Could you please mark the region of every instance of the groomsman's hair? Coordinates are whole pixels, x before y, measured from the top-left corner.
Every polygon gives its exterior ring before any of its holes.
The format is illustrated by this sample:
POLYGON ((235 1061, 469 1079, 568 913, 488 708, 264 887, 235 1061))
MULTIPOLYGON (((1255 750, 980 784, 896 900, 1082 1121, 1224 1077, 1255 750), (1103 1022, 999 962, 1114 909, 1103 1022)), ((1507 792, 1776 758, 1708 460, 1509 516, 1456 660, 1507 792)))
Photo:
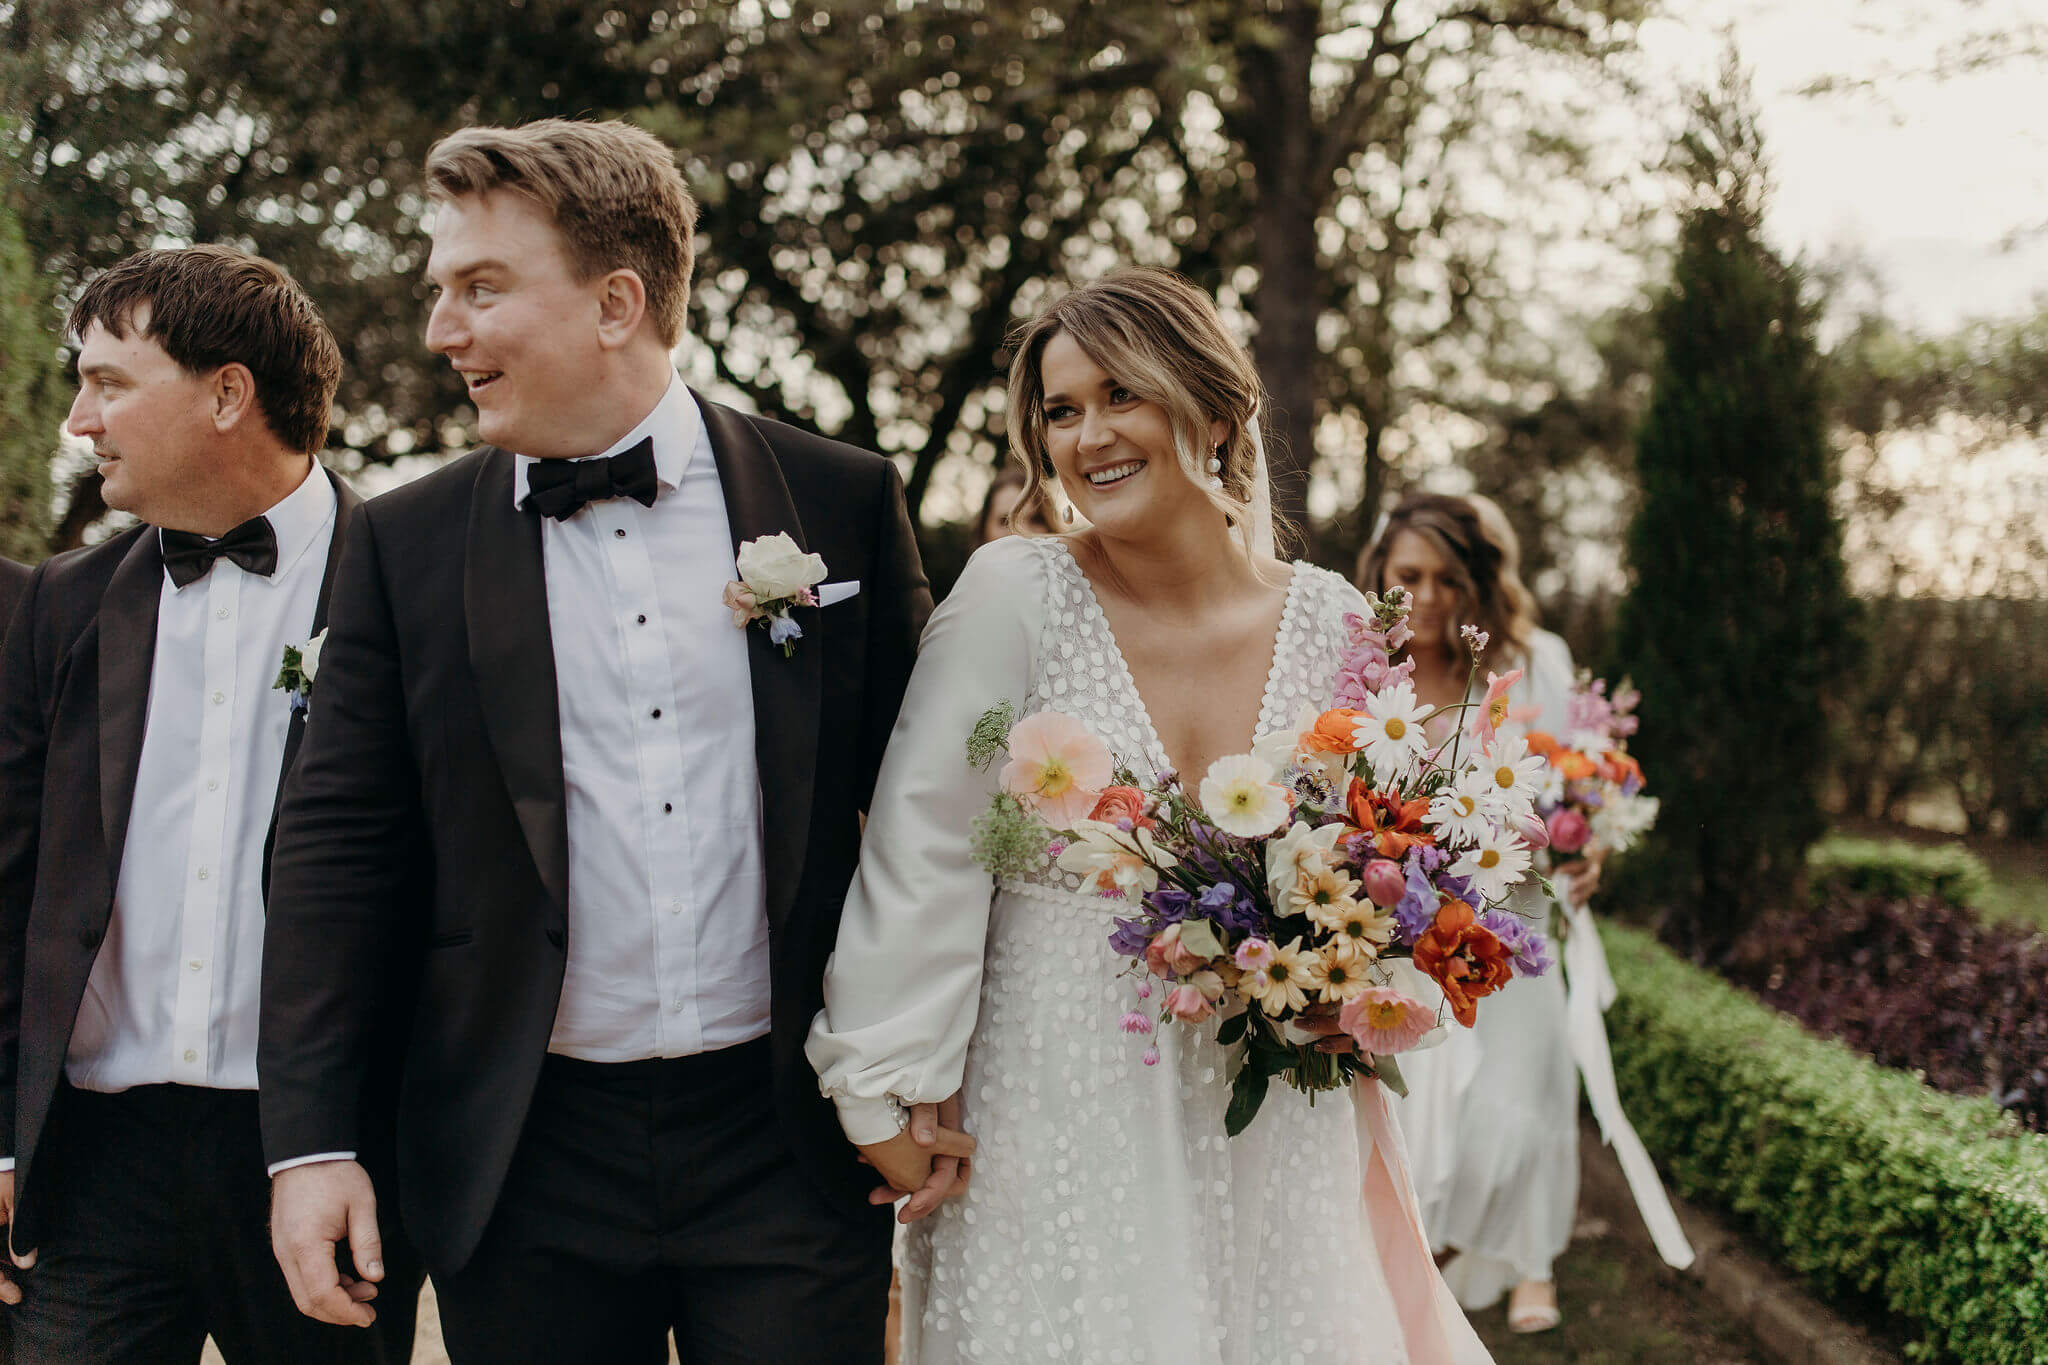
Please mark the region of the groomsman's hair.
POLYGON ((71 310, 67 329, 79 341, 95 322, 116 338, 126 340, 140 306, 149 310, 140 335, 154 342, 188 374, 202 375, 236 362, 251 371, 258 407, 271 431, 291 450, 313 456, 325 445, 342 364, 337 343, 312 300, 288 273, 270 261, 223 245, 141 251, 108 268, 85 287, 71 310))
POLYGON ((1022 526, 1035 516, 1056 526, 1064 519, 1053 509, 1041 366, 1043 349, 1055 334, 1068 333, 1094 363, 1133 393, 1160 405, 1169 417, 1181 469, 1224 512, 1245 551, 1255 561, 1276 553, 1276 538, 1293 533, 1273 512, 1264 436, 1258 418, 1266 395, 1250 354, 1229 332, 1208 294, 1178 273, 1153 266, 1116 271, 1052 301, 1013 338, 1006 418, 1011 451, 1023 466, 1028 486, 1011 514, 1012 525, 1022 526), (1227 425, 1223 444, 1211 450, 1209 428, 1218 419, 1227 425), (1214 485, 1207 465, 1213 456, 1220 464, 1214 485))
POLYGON ((424 171, 430 197, 448 200, 504 189, 523 194, 549 212, 564 240, 571 266, 584 281, 623 268, 635 272, 645 288, 648 310, 665 344, 672 348, 680 340, 693 269, 692 231, 698 209, 678 170, 671 150, 651 133, 624 123, 546 119, 516 127, 467 127, 442 138, 429 151, 424 171))

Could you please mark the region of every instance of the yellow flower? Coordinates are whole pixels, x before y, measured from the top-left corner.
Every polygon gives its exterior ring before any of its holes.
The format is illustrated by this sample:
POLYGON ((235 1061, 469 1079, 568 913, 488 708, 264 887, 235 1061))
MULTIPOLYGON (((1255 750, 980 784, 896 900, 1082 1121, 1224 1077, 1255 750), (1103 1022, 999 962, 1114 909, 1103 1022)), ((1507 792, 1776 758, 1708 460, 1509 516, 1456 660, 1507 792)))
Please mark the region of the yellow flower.
POLYGON ((1350 1000, 1368 988, 1372 983, 1369 979, 1366 957, 1356 953, 1345 943, 1339 940, 1309 959, 1306 967, 1312 989, 1317 992, 1319 1000, 1326 1003, 1342 1003, 1350 1000))
POLYGON ((1306 914, 1319 923, 1325 923, 1324 914, 1338 913, 1355 898, 1362 885, 1343 868, 1318 859, 1304 859, 1295 882, 1288 895, 1288 907, 1292 912, 1306 914))
POLYGON ((1285 946, 1273 945, 1269 959, 1265 964, 1246 974, 1241 985, 1242 992, 1258 1002, 1267 1015, 1277 1016, 1285 1011, 1305 1009, 1307 1002, 1306 991, 1310 984, 1309 964, 1314 955, 1303 949, 1301 939, 1297 938, 1285 946))
POLYGON ((1369 959, 1377 957, 1380 951, 1391 941, 1396 925, 1395 916, 1370 903, 1354 900, 1312 917, 1331 932, 1333 942, 1342 946, 1345 951, 1369 959))

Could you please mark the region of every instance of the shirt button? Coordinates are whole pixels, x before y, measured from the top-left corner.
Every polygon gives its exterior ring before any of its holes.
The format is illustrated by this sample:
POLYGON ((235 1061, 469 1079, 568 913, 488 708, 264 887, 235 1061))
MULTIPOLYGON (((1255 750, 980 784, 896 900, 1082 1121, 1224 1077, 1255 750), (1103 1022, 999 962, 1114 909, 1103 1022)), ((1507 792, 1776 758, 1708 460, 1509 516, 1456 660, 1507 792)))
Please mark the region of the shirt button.
POLYGON ((662 808, 664 813, 672 813, 673 809, 672 803, 664 802, 662 808))
POLYGON ((651 718, 658 719, 662 716, 662 710, 659 708, 654 708, 651 712, 651 718))
POLYGON ((622 539, 626 537, 627 533, 625 529, 621 528, 615 530, 615 537, 622 539))
POLYGON ((208 867, 202 866, 197 869, 196 875, 197 879, 203 881, 208 879, 210 875, 208 867))
POLYGON ((198 1061, 198 1053, 196 1049, 186 1049, 183 1055, 183 1059, 188 1063, 193 1063, 198 1061))
POLYGON ((648 618, 644 613, 637 616, 637 623, 641 625, 646 625, 648 618))
POLYGON ((212 694, 211 701, 217 705, 224 703, 226 699, 224 691, 215 690, 212 694))
POLYGON ((229 609, 225 607, 219 607, 216 612, 216 617, 223 620, 228 619, 230 615, 229 609))
POLYGON ((206 789, 209 791, 218 791, 219 783, 217 779, 208 779, 206 783, 206 789))
POLYGON ((188 961, 188 968, 195 972, 199 971, 203 969, 203 962, 199 959, 193 959, 188 961))
POLYGON ((680 915, 684 908, 684 902, 682 898, 678 897, 672 899, 670 908, 672 914, 680 915))
POLYGON ((680 998, 673 1000, 670 1007, 672 1013, 680 1013, 684 1008, 684 1001, 680 998))

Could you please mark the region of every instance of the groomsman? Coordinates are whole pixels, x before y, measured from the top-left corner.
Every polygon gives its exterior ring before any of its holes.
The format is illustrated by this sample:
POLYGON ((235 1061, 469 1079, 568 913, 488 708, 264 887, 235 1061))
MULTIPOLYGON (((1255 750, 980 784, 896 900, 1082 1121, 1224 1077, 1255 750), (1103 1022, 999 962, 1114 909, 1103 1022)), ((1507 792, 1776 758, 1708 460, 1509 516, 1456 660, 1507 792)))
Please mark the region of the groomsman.
POLYGON ((31 575, 31 570, 27 567, 10 560, 0 559, 0 639, 4 639, 8 625, 31 575))
POLYGON ((306 1310, 339 1322, 369 1317, 336 1280, 331 1247, 341 1237, 368 1263, 381 1222, 352 1154, 374 1128, 353 1103, 394 977, 416 977, 396 1129, 402 1206, 435 1279, 449 1352, 462 1365, 662 1362, 669 1333, 692 1365, 881 1365, 891 1225, 802 1052, 858 850, 859 827, 931 603, 895 467, 882 457, 713 403, 688 390, 672 366, 690 281, 694 208, 668 147, 626 124, 546 121, 515 129, 465 128, 429 153, 426 183, 437 204, 428 277, 438 293, 425 338, 464 377, 487 446, 367 505, 342 564, 308 752, 286 795, 264 969, 261 1069, 277 1251, 306 1310), (748 623, 751 606, 792 599, 786 619, 748 623))
POLYGON ((301 1317, 270 1253, 256 1090, 256 1035, 268 852, 278 789, 306 730, 305 697, 274 688, 286 646, 304 646, 322 629, 328 584, 359 499, 317 463, 340 370, 337 345, 309 298, 280 268, 235 250, 206 246, 138 253, 93 280, 72 310, 80 386, 66 429, 93 444, 108 505, 144 523, 99 545, 59 555, 34 571, 7 642, 0 682, 0 1156, 0 1212, 9 1216, 17 1356, 32 1365, 197 1361, 209 1333, 230 1363, 405 1361, 413 1317, 390 1288, 380 1334, 350 1332, 301 1317))

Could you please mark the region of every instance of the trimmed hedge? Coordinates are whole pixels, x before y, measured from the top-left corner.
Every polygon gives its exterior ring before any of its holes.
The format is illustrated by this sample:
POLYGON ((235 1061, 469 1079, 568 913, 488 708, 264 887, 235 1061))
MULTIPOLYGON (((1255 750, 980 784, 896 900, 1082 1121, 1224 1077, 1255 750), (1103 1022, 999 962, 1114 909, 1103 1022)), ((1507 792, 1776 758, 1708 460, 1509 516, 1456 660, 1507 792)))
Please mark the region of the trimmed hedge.
POLYGON ((1817 899, 1836 892, 1899 899, 1928 896, 1958 907, 1974 907, 1991 884, 1991 876, 1984 862, 1962 845, 1922 846, 1896 841, 1878 841, 1836 835, 1817 843, 1809 852, 1807 860, 1813 889, 1817 899))
POLYGON ((2037 1365, 2048 1360, 2048 1137, 2027 1133, 1988 1100, 1947 1096, 1801 1029, 1796 1023, 1672 954, 1643 932, 1611 924, 1602 930, 1621 993, 1608 1018, 1619 1086, 1632 1119, 1681 1192, 1730 1210, 1824 1295, 1863 1297, 1888 1309, 1919 1335, 1914 1358, 1980 1365, 2037 1365))

